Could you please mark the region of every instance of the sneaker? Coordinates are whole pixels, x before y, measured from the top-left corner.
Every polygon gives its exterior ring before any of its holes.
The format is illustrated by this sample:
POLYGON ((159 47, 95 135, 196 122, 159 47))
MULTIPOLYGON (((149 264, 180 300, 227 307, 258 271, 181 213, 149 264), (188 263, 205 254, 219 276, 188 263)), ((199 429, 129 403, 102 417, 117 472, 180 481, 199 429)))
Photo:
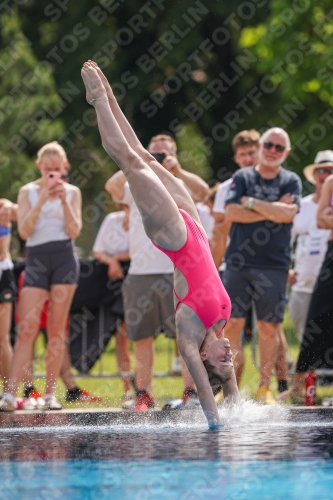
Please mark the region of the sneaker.
POLYGON ((44 399, 40 397, 36 398, 31 397, 29 398, 18 398, 16 399, 17 405, 17 410, 43 410, 46 408, 46 404, 44 399))
POLYGON ((221 388, 214 396, 215 401, 217 405, 219 405, 223 403, 224 402, 224 398, 223 391, 221 388))
POLYGON ((167 403, 162 407, 162 411, 177 410, 181 410, 185 408, 185 404, 183 400, 184 399, 174 399, 176 400, 172 400, 167 403))
POLYGON ((66 401, 69 402, 100 402, 104 399, 99 396, 95 396, 89 393, 87 390, 77 388, 72 390, 67 390, 66 397, 66 401))
POLYGON ((122 409, 127 410, 133 410, 136 403, 136 398, 133 397, 133 398, 126 401, 122 404, 122 409))
POLYGON ((46 403, 44 398, 40 397, 39 398, 35 398, 37 408, 35 409, 40 410, 46 410, 46 403))
POLYGON ((3 397, 0 402, 0 412, 11 412, 16 410, 17 408, 16 400, 15 399, 11 394, 4 394, 3 397))
POLYGON ((36 410, 37 408, 37 403, 36 399, 32 398, 23 398, 22 404, 18 405, 20 404, 17 405, 17 409, 26 410, 36 410))
POLYGON ((133 394, 131 389, 128 390, 123 394, 122 399, 124 401, 128 401, 133 399, 133 394))
POLYGON ((268 387, 264 386, 262 386, 258 388, 258 389, 256 398, 257 402, 268 405, 270 404, 274 404, 277 402, 276 401, 272 395, 268 387))
POLYGON ((93 395, 86 390, 84 389, 80 389, 80 394, 79 401, 92 402, 102 402, 103 400, 103 398, 99 396, 95 395, 93 395))
POLYGON ((322 402, 322 406, 326 407, 333 406, 333 397, 326 397, 324 398, 323 398, 322 402))
POLYGON ((135 399, 135 403, 133 407, 134 412, 135 411, 145 411, 151 409, 155 407, 155 404, 154 397, 148 394, 145 390, 137 391, 137 395, 135 399))
POLYGON ((172 371, 177 373, 182 372, 182 367, 181 358, 178 356, 173 359, 172 367, 172 371))
POLYGON ((42 394, 33 387, 29 387, 25 389, 24 390, 24 398, 28 399, 31 398, 37 399, 43 397, 42 394))
POLYGON ((200 403, 197 392, 193 389, 189 388, 184 390, 183 394, 182 399, 186 408, 194 408, 200 406, 200 403))
POLYGON ((62 408, 62 407, 61 403, 59 403, 53 394, 45 394, 44 398, 43 398, 45 402, 45 409, 48 410, 61 410, 62 408))

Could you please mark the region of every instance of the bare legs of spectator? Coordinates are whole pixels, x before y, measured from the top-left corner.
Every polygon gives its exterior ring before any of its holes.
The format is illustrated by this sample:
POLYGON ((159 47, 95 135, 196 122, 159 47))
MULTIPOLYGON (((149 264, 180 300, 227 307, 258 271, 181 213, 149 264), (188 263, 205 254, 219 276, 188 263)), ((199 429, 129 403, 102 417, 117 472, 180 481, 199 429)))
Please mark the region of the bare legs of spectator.
POLYGON ((63 381, 65 386, 67 390, 71 390, 76 389, 77 386, 75 380, 74 376, 71 370, 71 362, 68 349, 67 342, 64 350, 62 362, 59 375, 63 381))
POLYGON ((191 376, 186 364, 180 354, 182 369, 182 379, 183 377, 184 390, 190 390, 188 389, 194 390, 194 382, 192 376, 191 376))
POLYGON ((279 343, 279 332, 280 324, 275 324, 257 320, 259 339, 260 365, 260 377, 259 386, 269 387, 270 379, 272 372, 276 362, 279 343))
MULTIPOLYGON (((149 337, 149 338, 134 342, 134 348, 136 363, 136 385, 140 390, 144 390, 150 394, 152 389, 152 380, 154 356, 154 345, 153 347, 154 337, 149 337)), ((184 389, 194 389, 194 382, 183 359, 181 357, 182 367, 182 375, 183 377, 184 389)))
POLYGON ((294 398, 296 400, 304 400, 305 392, 305 381, 307 373, 308 372, 296 372, 293 381, 292 387, 288 390, 278 395, 276 399, 278 400, 282 400, 288 397, 294 398))
MULTIPOLYGON (((71 362, 67 346, 66 344, 62 360, 62 363, 59 375, 63 381, 65 386, 67 390, 70 390, 76 388, 76 385, 74 377, 71 371, 71 362)), ((29 367, 25 370, 24 383, 25 388, 33 387, 33 363, 31 362, 29 367)))
POLYGON ((276 376, 279 381, 286 380, 288 379, 288 348, 282 324, 279 324, 279 342, 275 367, 276 376))
POLYGON ((67 331, 66 324, 69 311, 76 287, 76 285, 60 285, 51 285, 49 304, 49 312, 47 328, 48 336, 48 341, 46 357, 46 394, 52 394, 55 388, 57 379, 61 368, 64 353, 67 340, 67 331))
MULTIPOLYGON (((116 353, 118 368, 119 373, 121 374, 130 372, 130 362, 129 345, 130 343, 126 335, 126 324, 123 320, 116 334, 116 353)), ((124 390, 125 399, 129 399, 131 395, 131 382, 129 378, 123 378, 124 390)))
MULTIPOLYGON (((116 352, 118 367, 120 373, 126 372, 130 372, 129 342, 126 336, 126 327, 123 321, 116 335, 116 352)), ((72 372, 71 360, 70 357, 67 343, 68 337, 68 331, 66 331, 66 342, 62 359, 62 362, 59 374, 68 392, 77 388, 74 376, 72 372)), ((24 387, 33 387, 33 374, 32 361, 29 366, 25 371, 24 380, 24 387)), ((127 379, 123 379, 125 395, 130 396, 131 392, 131 380, 126 378, 127 379)))
POLYGON ((22 289, 19 307, 19 313, 20 321, 18 327, 18 334, 14 348, 14 354, 10 374, 10 378, 7 390, 15 396, 17 392, 20 381, 25 377, 25 373, 31 366, 31 362, 33 355, 33 347, 39 331, 39 325, 41 313, 45 303, 48 299, 49 295, 48 291, 39 288, 31 287, 26 287, 22 289))
POLYGON ((39 288, 31 287, 24 287, 21 291, 19 332, 15 347, 8 388, 12 395, 16 395, 19 384, 26 370, 30 367, 33 354, 33 347, 39 331, 39 323, 42 310, 46 301, 49 300, 48 333, 48 342, 46 358, 46 394, 52 394, 59 374, 66 342, 66 322, 71 302, 75 291, 76 285, 53 285, 50 292, 39 288))
POLYGON ((10 331, 12 311, 12 303, 2 303, 0 306, 0 373, 2 380, 3 392, 6 392, 8 389, 8 382, 9 378, 13 352, 10 341, 10 331))
POLYGON ((230 318, 224 330, 224 336, 229 339, 231 348, 233 355, 235 373, 238 386, 239 386, 241 377, 244 367, 244 354, 241 339, 241 333, 245 326, 246 318, 230 318))
POLYGON ((153 345, 154 337, 148 337, 148 338, 137 341, 134 342, 134 351, 136 363, 136 385, 139 390, 144 390, 150 395, 152 391, 152 379, 154 356, 154 347, 153 345))
MULTIPOLYGON (((260 377, 259 386, 263 386, 268 387, 272 371, 275 365, 278 353, 278 350, 282 340, 281 331, 281 325, 258 321, 259 341, 260 363, 260 377)), ((231 318, 225 328, 225 335, 229 340, 234 356, 234 361, 237 383, 239 384, 244 367, 244 355, 241 340, 241 333, 245 325, 245 318, 231 318)), ((285 354, 282 355, 282 347, 280 347, 281 364, 280 369, 282 375, 282 365, 285 354)), ((287 373, 284 371, 284 375, 287 373)), ((285 352, 285 347, 283 349, 285 352)))

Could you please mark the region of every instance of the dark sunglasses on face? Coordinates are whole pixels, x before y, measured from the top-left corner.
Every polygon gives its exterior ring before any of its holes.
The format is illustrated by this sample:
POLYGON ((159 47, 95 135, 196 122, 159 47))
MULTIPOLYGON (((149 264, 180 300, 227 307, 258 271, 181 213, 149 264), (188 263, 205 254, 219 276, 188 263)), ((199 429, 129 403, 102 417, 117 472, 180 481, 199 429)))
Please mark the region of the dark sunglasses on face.
POLYGON ((263 144, 264 148, 269 150, 273 148, 275 148, 276 152, 282 152, 287 148, 279 144, 275 144, 271 142, 264 142, 263 144))
POLYGON ((333 168, 316 168, 315 171, 316 172, 320 174, 327 174, 332 175, 333 173, 333 168))

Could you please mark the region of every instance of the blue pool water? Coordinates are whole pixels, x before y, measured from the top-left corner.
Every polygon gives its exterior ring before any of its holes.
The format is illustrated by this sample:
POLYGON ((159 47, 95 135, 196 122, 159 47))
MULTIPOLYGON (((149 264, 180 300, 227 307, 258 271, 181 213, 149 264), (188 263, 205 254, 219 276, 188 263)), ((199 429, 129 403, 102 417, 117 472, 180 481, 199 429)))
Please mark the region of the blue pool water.
POLYGON ((59 499, 86 500, 120 499, 125 500, 142 499, 173 499, 178 500, 207 499, 298 499, 320 499, 327 500, 333 498, 333 462, 297 461, 293 462, 283 461, 270 462, 246 461, 225 462, 221 461, 181 461, 165 460, 150 462, 131 461, 124 463, 106 460, 78 460, 68 462, 60 461, 6 464, 3 470, 1 481, 3 488, 0 498, 32 500, 55 500, 59 499), (7 479, 3 481, 4 472, 7 479))
POLYGON ((175 421, 133 423, 93 426, 73 425, 43 428, 32 427, 14 428, 0 427, 0 499, 47 500, 69 499, 74 500, 135 499, 178 499, 182 500, 203 499, 257 500, 266 499, 333 499, 333 411, 289 411, 280 407, 264 407, 248 402, 240 406, 221 410, 226 427, 218 431, 209 431, 200 413, 175 421))

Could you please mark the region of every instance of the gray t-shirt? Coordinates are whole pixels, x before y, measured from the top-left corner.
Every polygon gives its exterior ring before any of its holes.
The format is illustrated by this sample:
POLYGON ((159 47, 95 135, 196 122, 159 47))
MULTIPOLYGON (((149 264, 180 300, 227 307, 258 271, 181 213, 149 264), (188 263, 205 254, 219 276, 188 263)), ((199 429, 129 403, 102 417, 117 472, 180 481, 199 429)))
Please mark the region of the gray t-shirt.
MULTIPOLYGON (((291 223, 275 223, 268 220, 247 224, 233 222, 230 233, 230 243, 226 253, 225 260, 229 269, 239 269, 246 267, 289 270, 290 256, 291 223)), ((294 196, 294 203, 299 206, 302 189, 301 181, 298 175, 283 168, 279 172, 275 178, 268 180, 261 177, 254 167, 249 167, 235 172, 226 200, 226 205, 233 203, 239 204, 242 197, 247 196, 270 202, 278 201, 284 195, 288 193, 294 196)))

